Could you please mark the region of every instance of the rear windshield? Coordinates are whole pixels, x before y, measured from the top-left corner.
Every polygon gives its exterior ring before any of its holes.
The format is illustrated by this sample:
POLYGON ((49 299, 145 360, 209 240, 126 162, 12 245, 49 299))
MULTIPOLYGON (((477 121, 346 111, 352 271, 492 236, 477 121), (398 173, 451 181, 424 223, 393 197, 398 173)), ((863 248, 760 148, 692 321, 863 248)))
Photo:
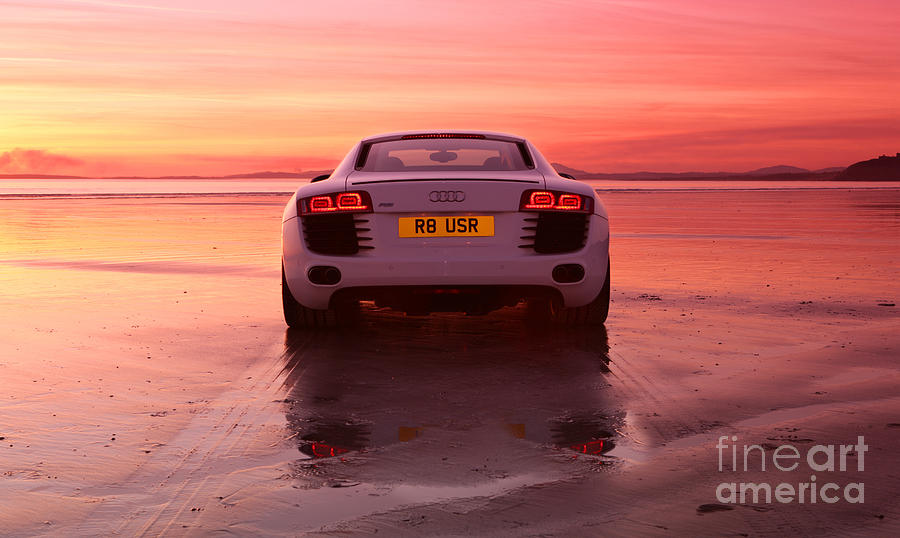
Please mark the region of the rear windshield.
POLYGON ((529 169, 531 160, 523 144, 499 140, 464 138, 416 138, 371 143, 363 148, 356 168, 361 171, 378 172, 423 171, 512 171, 529 169))

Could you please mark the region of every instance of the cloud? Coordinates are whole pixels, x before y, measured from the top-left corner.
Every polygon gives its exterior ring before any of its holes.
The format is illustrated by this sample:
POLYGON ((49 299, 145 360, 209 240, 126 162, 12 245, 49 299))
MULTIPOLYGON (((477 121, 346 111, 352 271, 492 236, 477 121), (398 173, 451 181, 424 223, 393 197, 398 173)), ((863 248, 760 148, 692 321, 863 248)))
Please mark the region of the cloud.
POLYGON ((109 2, 93 0, 70 0, 77 3, 100 7, 119 8, 141 10, 163 11, 192 13, 213 14, 217 11, 191 9, 141 4, 120 2, 109 2))
POLYGON ((66 171, 72 167, 80 166, 84 164, 82 160, 69 156, 53 153, 40 149, 30 149, 16 148, 0 154, 0 172, 7 173, 39 173, 66 171))
POLYGON ((641 135, 637 133, 619 137, 605 133, 591 134, 539 144, 545 155, 553 161, 592 172, 685 171, 741 171, 784 163, 811 169, 847 165, 882 154, 894 154, 900 146, 900 117, 889 116, 881 118, 840 119, 791 124, 724 129, 687 128, 680 132, 641 135))
POLYGON ((269 155, 236 155, 184 155, 168 156, 165 160, 184 170, 200 170, 200 173, 213 173, 222 175, 248 172, 267 171, 284 171, 299 172, 311 169, 335 168, 340 156, 329 157, 313 156, 269 155))

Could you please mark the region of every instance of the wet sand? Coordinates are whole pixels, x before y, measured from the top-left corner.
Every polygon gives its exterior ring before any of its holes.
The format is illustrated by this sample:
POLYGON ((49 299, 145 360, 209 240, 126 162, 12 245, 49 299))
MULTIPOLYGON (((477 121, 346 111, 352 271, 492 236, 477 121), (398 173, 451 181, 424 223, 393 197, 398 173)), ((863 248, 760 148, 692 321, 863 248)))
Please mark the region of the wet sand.
POLYGON ((900 285, 900 190, 602 192, 612 217, 613 302, 606 331, 527 327, 521 307, 478 318, 447 314, 416 318, 368 307, 359 328, 300 334, 286 331, 280 316, 279 233, 284 196, 262 195, 0 200, 0 388, 0 535, 204 535, 365 534, 410 535, 857 534, 899 534, 900 440, 900 285), (847 445, 865 438, 864 471, 851 450, 846 471, 776 470, 718 471, 721 436, 739 447, 792 445, 802 453, 817 445, 847 445), (813 473, 818 483, 864 483, 864 502, 719 502, 715 489, 723 482, 807 483, 813 473))

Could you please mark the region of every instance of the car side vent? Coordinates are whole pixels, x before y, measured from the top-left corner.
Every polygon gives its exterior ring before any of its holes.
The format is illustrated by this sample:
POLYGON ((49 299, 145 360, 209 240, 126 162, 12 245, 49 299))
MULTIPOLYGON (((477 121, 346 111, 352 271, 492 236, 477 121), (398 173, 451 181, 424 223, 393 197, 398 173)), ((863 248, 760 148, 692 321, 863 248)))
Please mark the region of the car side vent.
POLYGON ((518 247, 523 248, 531 248, 537 253, 544 254, 572 252, 581 249, 586 243, 589 215, 580 213, 540 212, 536 216, 525 218, 523 230, 526 234, 521 237, 526 242, 518 247))
POLYGON ((373 239, 365 234, 371 231, 367 226, 369 220, 365 216, 345 213, 339 214, 309 215, 302 217, 302 223, 305 241, 308 249, 313 252, 328 255, 354 255, 360 251, 375 248, 365 243, 373 239))

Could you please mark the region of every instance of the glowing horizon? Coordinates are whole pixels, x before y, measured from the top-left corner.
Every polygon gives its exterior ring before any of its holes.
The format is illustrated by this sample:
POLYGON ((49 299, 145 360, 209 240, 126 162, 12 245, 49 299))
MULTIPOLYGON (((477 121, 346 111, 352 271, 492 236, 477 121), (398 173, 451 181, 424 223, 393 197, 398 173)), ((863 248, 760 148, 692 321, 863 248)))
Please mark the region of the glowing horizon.
POLYGON ((0 173, 53 173, 87 175, 220 175, 267 170, 291 171, 330 168, 358 138, 378 132, 425 128, 483 129, 516 133, 531 139, 550 160, 590 172, 677 171, 743 171, 782 163, 812 169, 846 165, 900 149, 900 9, 892 2, 783 2, 764 0, 750 5, 691 0, 674 4, 660 0, 591 2, 461 2, 425 5, 408 0, 374 4, 360 0, 319 5, 311 2, 196 0, 187 9, 177 0, 42 0, 0 5, 0 173))

